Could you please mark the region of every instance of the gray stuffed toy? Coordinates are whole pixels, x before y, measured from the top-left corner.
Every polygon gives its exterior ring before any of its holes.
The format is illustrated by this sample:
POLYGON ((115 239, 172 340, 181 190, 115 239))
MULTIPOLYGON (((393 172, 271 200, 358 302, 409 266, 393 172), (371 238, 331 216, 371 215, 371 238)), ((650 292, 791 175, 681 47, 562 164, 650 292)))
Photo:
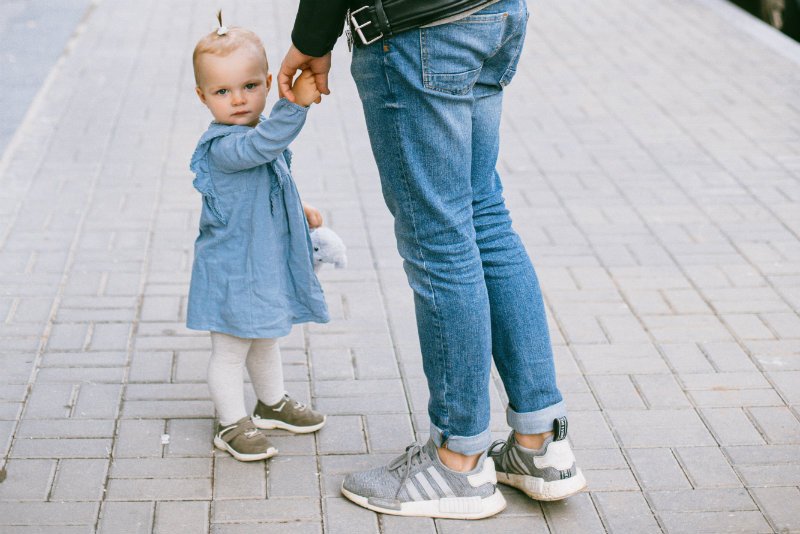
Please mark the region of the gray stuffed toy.
POLYGON ((318 272, 324 262, 332 264, 338 269, 346 267, 347 263, 346 248, 340 237, 333 231, 325 227, 320 227, 310 232, 313 249, 313 263, 314 271, 318 272))

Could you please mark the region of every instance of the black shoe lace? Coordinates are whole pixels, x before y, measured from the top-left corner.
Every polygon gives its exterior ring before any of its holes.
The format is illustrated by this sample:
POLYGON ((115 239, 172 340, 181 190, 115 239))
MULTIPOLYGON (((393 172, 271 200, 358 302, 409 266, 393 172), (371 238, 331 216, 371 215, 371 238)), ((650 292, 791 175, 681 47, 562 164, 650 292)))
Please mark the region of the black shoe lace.
POLYGON ((505 440, 497 440, 489 447, 487 455, 495 460, 497 468, 503 469, 505 459, 505 455, 510 445, 509 441, 505 440))
POLYGON ((411 468, 414 465, 422 463, 425 453, 421 444, 415 442, 405 448, 405 453, 395 459, 388 465, 387 469, 392 471, 403 468, 400 484, 395 494, 395 500, 408 480, 411 468))
POLYGON ((509 445, 507 440, 497 440, 492 443, 488 450, 488 457, 500 457, 504 456, 507 449, 509 445), (500 446, 499 451, 495 450, 500 446))

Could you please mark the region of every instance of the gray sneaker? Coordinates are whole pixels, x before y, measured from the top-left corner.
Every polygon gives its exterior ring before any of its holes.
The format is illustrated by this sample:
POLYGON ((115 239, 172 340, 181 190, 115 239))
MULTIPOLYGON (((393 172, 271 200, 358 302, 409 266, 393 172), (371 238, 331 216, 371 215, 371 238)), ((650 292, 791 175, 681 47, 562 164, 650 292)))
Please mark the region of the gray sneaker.
POLYGON ((498 482, 518 488, 534 500, 551 501, 560 500, 580 492, 586 487, 586 481, 580 469, 577 468, 574 455, 566 438, 567 430, 566 418, 559 418, 554 423, 554 436, 547 438, 539 450, 526 449, 516 442, 513 429, 507 441, 497 441, 489 448, 489 456, 496 461, 498 482))
POLYGON ((347 475, 342 484, 341 491, 344 496, 358 505, 377 512, 394 515, 466 519, 479 519, 497 514, 506 507, 506 501, 498 489, 493 460, 484 454, 479 460, 477 467, 469 472, 462 473, 451 470, 441 463, 434 441, 430 440, 423 446, 415 442, 406 448, 406 452, 391 462, 386 466, 347 475))
POLYGON ((278 428, 301 434, 313 432, 320 429, 325 423, 326 416, 312 409, 308 406, 291 398, 286 393, 281 401, 271 406, 266 405, 260 401, 257 402, 253 415, 254 424, 261 429, 271 429, 278 428))
POLYGON ((226 426, 218 425, 214 440, 214 444, 217 448, 227 451, 236 459, 242 461, 254 461, 268 458, 277 454, 277 449, 272 446, 265 435, 257 428, 249 417, 245 417, 233 424, 226 426))

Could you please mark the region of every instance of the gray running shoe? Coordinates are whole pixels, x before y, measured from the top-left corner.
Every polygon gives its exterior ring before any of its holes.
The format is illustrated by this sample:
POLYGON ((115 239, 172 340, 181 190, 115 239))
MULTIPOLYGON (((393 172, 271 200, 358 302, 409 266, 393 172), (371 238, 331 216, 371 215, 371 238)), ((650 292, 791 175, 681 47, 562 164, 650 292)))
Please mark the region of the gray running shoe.
POLYGON ((286 393, 281 401, 271 406, 266 405, 260 401, 257 402, 253 415, 254 424, 261 429, 271 429, 278 428, 301 434, 317 431, 325 424, 326 416, 312 409, 308 406, 291 398, 286 393))
POLYGON ((349 474, 345 477, 341 489, 343 495, 358 505, 377 512, 394 515, 466 519, 479 519, 497 514, 506 507, 506 501, 498 489, 493 460, 484 454, 480 457, 477 467, 469 472, 462 473, 451 470, 441 463, 434 441, 430 440, 423 446, 415 442, 406 448, 406 452, 385 466, 366 471, 349 474))
POLYGON ((547 438, 540 449, 536 450, 524 448, 516 442, 514 430, 511 432, 507 441, 499 440, 491 445, 488 455, 496 461, 498 482, 518 488, 533 499, 543 501, 551 501, 560 500, 580 492, 586 487, 586 481, 580 469, 577 468, 574 455, 566 438, 567 430, 566 417, 554 421, 554 436, 547 438))
POLYGON ((214 438, 214 445, 218 448, 228 452, 239 461, 254 461, 268 458, 277 454, 277 449, 272 446, 265 435, 257 428, 249 417, 244 417, 235 423, 227 426, 218 425, 216 434, 214 438))

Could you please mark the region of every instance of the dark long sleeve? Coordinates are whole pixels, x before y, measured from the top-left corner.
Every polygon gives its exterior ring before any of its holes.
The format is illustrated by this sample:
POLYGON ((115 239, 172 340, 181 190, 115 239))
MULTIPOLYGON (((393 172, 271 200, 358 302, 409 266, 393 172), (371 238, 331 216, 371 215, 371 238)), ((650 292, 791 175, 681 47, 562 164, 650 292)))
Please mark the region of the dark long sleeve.
POLYGON ((316 57, 323 56, 332 50, 336 41, 342 32, 346 12, 349 6, 349 0, 301 0, 291 36, 294 46, 302 53, 316 57))

